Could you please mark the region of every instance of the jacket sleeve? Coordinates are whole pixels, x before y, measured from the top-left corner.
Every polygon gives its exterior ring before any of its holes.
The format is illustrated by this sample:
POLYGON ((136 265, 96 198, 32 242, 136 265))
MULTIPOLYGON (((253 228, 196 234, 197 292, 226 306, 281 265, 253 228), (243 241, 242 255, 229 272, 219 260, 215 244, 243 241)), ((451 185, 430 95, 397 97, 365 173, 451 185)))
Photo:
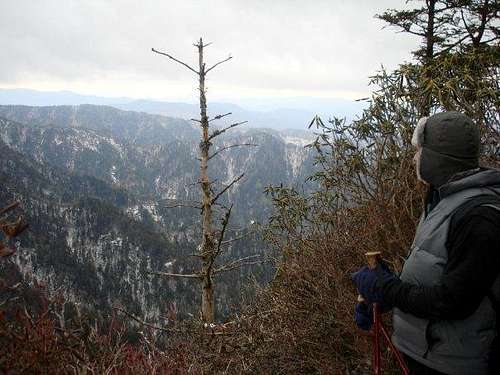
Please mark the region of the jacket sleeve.
POLYGON ((451 320, 456 319, 464 319, 473 313, 488 293, 500 270, 500 212, 492 207, 482 206, 471 209, 468 215, 458 222, 450 224, 450 232, 447 244, 448 256, 448 263, 445 268, 440 284, 432 287, 423 287, 404 282, 399 279, 381 282, 380 285, 386 302, 406 312, 422 318, 451 320))

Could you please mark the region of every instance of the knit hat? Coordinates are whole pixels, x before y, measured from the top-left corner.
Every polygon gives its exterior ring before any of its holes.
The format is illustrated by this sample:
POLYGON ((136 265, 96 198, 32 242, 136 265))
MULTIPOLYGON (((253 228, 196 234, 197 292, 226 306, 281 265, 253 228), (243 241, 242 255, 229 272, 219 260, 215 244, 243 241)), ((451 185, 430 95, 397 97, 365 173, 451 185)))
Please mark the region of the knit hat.
POLYGON ((412 143, 416 148, 421 148, 419 167, 420 177, 434 187, 438 188, 450 180, 453 175, 478 167, 478 163, 480 147, 480 138, 479 129, 467 115, 456 112, 443 112, 420 120, 413 134, 412 143))

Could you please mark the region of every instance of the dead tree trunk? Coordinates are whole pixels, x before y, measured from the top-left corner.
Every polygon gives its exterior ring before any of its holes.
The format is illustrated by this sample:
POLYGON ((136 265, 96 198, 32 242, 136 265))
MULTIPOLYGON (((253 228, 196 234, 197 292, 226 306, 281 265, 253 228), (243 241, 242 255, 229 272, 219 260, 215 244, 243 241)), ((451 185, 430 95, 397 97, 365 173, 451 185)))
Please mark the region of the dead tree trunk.
POLYGON ((226 207, 226 211, 221 221, 221 228, 215 232, 214 225, 214 207, 217 203, 218 199, 243 177, 243 173, 234 179, 217 193, 212 193, 212 184, 208 172, 209 161, 221 152, 234 147, 245 146, 256 146, 252 144, 237 144, 221 147, 211 154, 212 140, 228 130, 245 123, 246 121, 234 123, 224 128, 210 132, 210 122, 232 114, 229 113, 218 115, 210 120, 207 114, 207 105, 205 81, 206 75, 217 66, 231 59, 231 55, 207 69, 204 60, 204 48, 209 44, 203 44, 202 37, 195 45, 198 50, 198 70, 166 53, 152 49, 153 52, 163 55, 182 65, 198 75, 199 89, 200 119, 192 119, 200 124, 202 135, 199 148, 200 156, 200 171, 201 201, 194 204, 177 204, 171 207, 194 207, 200 210, 202 215, 201 230, 201 243, 196 256, 201 259, 201 267, 199 272, 191 274, 181 274, 157 272, 153 274, 169 277, 195 278, 201 281, 202 292, 201 299, 201 317, 204 322, 209 323, 214 322, 215 316, 215 308, 214 275, 243 266, 257 263, 254 257, 248 257, 236 260, 223 265, 215 265, 216 261, 225 246, 234 240, 224 240, 226 230, 231 214, 232 206, 226 207))
POLYGON ((207 322, 214 322, 214 288, 211 269, 211 257, 215 250, 212 227, 212 200, 210 186, 210 180, 208 174, 208 165, 210 145, 209 132, 209 124, 207 114, 207 108, 205 86, 205 64, 203 60, 203 43, 201 37, 198 45, 199 63, 199 88, 200 120, 202 131, 202 140, 200 143, 200 177, 202 193, 202 239, 201 248, 202 270, 203 279, 202 282, 202 304, 201 308, 203 320, 207 322))

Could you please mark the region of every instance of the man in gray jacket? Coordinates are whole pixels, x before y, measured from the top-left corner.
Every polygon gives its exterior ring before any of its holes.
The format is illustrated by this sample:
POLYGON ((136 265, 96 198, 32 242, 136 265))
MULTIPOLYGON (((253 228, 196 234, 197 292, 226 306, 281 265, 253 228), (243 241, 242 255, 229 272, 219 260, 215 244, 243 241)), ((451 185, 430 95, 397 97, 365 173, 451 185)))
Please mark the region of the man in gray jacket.
POLYGON ((445 112, 420 120, 415 130, 412 142, 417 149, 415 158, 418 176, 429 188, 425 209, 418 226, 414 240, 400 276, 395 278, 383 266, 373 270, 364 268, 354 275, 354 280, 361 294, 370 302, 377 302, 394 307, 393 320, 394 329, 393 342, 405 355, 411 374, 434 374, 473 375, 500 374, 498 363, 500 359, 498 331, 500 290, 500 171, 482 168, 478 164, 480 143, 479 128, 466 116, 456 112, 445 112))

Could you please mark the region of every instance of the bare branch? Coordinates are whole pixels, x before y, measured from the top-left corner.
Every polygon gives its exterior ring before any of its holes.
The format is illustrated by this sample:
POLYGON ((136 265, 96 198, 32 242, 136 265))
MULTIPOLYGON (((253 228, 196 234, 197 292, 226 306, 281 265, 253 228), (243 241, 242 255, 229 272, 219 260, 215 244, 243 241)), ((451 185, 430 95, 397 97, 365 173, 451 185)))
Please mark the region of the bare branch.
POLYGON ((227 58, 215 64, 211 67, 206 70, 205 73, 206 74, 212 70, 219 65, 230 60, 231 58, 232 60, 232 56, 228 56, 227 58))
POLYGON ((225 128, 218 130, 218 129, 213 132, 209 137, 208 139, 209 141, 214 138, 222 134, 228 130, 237 126, 247 123, 249 121, 244 121, 240 122, 232 124, 225 128))
POLYGON ((189 120, 196 122, 201 123, 201 120, 196 119, 192 118, 189 120))
POLYGON ((123 309, 118 307, 113 307, 113 309, 118 311, 128 316, 128 317, 144 326, 157 330, 163 331, 166 332, 173 332, 178 330, 169 329, 161 327, 148 323, 134 315, 123 309))
POLYGON ((213 258, 213 262, 220 253, 221 251, 221 246, 224 238, 227 226, 229 222, 230 217, 233 206, 233 204, 231 204, 224 217, 222 220, 222 229, 221 229, 219 238, 217 242, 217 249, 213 258))
POLYGON ((214 252, 213 251, 210 255, 208 268, 206 272, 207 275, 211 275, 213 266, 216 259, 219 255, 221 251, 221 244, 224 237, 227 226, 229 222, 230 217, 233 205, 232 204, 226 212, 223 219, 222 220, 222 228, 220 232, 219 237, 217 241, 217 247, 214 252))
POLYGON ((221 152, 225 151, 225 150, 237 147, 250 146, 258 146, 257 144, 245 143, 241 144, 236 144, 228 146, 223 147, 219 149, 213 154, 210 156, 209 156, 208 160, 210 160, 214 157, 221 152))
POLYGON ((187 204, 183 204, 179 203, 181 204, 167 205, 162 207, 167 208, 180 208, 178 207, 191 208, 200 210, 203 208, 200 206, 187 204))
POLYGON ((208 121, 210 122, 216 120, 218 120, 222 118, 232 114, 232 112, 229 112, 224 114, 218 115, 217 115, 213 118, 208 121))
MULTIPOLYGON (((168 208, 174 208, 181 207, 192 208, 200 210, 202 209, 202 206, 200 202, 196 201, 186 201, 182 202, 183 201, 164 205, 161 207, 168 208)), ((162 202, 168 201, 168 199, 167 199, 162 202)), ((173 199, 171 200, 175 202, 175 200, 173 199)))
POLYGON ((224 188, 216 195, 212 198, 211 203, 212 204, 216 202, 219 197, 223 194, 244 176, 244 173, 243 173, 232 181, 231 182, 230 184, 229 184, 224 188))
POLYGON ((217 206, 218 206, 226 210, 230 209, 229 208, 229 207, 221 203, 217 202, 213 202, 214 205, 217 206))
POLYGON ((214 275, 220 274, 221 273, 226 272, 239 268, 246 266, 256 265, 258 264, 262 264, 263 261, 261 260, 257 260, 259 261, 246 262, 236 263, 233 265, 218 269, 217 268, 214 272, 214 275))
POLYGON ((14 209, 19 206, 20 203, 16 201, 12 203, 0 210, 0 215, 2 215, 14 209))
POLYGON ((229 271, 243 266, 259 264, 262 263, 262 260, 255 261, 251 261, 251 259, 255 259, 260 257, 260 255, 253 255, 247 257, 241 258, 225 264, 220 267, 216 268, 213 273, 215 275, 220 273, 229 271))
POLYGON ((204 48, 211 45, 212 43, 213 45, 213 42, 209 42, 204 44, 199 44, 202 43, 202 39, 199 40, 201 41, 197 43, 193 43, 193 46, 198 47, 199 49, 200 45, 203 49, 204 48))
POLYGON ((189 278, 193 279, 193 278, 197 279, 201 279, 202 277, 201 275, 197 274, 179 274, 175 273, 157 272, 147 272, 147 273, 152 275, 168 277, 179 278, 189 278))
POLYGON ((198 75, 200 74, 200 73, 186 63, 172 56, 167 53, 159 51, 153 48, 152 49, 153 52, 158 54, 163 55, 184 66, 198 75))
POLYGON ((253 232, 248 232, 246 233, 241 235, 224 241, 222 241, 222 245, 226 245, 231 243, 234 242, 238 241, 250 235, 253 232))

